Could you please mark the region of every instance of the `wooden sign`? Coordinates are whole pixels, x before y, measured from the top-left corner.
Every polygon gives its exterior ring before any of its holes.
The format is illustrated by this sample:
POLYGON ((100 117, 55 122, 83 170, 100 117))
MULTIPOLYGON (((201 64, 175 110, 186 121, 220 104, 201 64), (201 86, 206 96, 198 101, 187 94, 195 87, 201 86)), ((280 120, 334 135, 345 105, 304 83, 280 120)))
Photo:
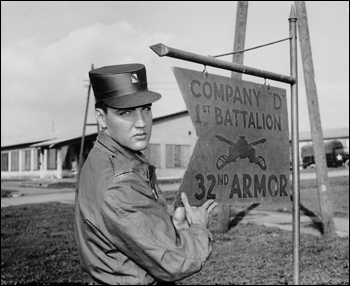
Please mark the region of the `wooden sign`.
MULTIPOLYGON (((201 205, 205 200, 212 199, 223 204, 273 202, 290 201, 290 173, 289 154, 290 150, 286 94, 286 90, 278 88, 206 73, 174 67, 173 71, 198 136, 197 142, 181 183, 179 193, 183 192, 187 194, 191 205, 201 205)), ((176 197, 175 206, 181 205, 179 196, 176 197)))

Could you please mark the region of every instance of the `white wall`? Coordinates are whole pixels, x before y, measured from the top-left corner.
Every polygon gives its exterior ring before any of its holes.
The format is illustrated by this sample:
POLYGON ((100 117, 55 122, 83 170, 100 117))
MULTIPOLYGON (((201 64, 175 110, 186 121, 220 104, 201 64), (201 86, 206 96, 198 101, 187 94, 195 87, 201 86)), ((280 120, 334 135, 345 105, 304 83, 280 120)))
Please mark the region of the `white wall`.
POLYGON ((157 174, 158 178, 171 177, 178 178, 182 177, 186 169, 187 168, 166 168, 166 144, 190 145, 190 157, 193 152, 194 147, 197 140, 197 136, 189 115, 185 114, 183 115, 169 118, 167 121, 161 119, 161 122, 157 121, 154 123, 153 128, 150 144, 160 144, 161 151, 161 155, 160 162, 161 166, 157 168, 157 174))
POLYGON ((3 151, 2 153, 7 153, 9 154, 8 171, 1 171, 1 178, 4 179, 12 179, 33 178, 39 178, 41 173, 40 169, 38 170, 33 170, 33 160, 34 156, 33 154, 34 148, 26 148, 22 149, 15 149, 7 151, 3 151), (28 150, 30 149, 31 151, 31 170, 22 170, 22 162, 24 159, 22 150, 28 150), (11 171, 11 160, 12 152, 16 152, 19 151, 19 163, 18 161, 19 170, 13 171, 11 171))
POLYGON ((53 170, 47 170, 47 149, 44 150, 44 153, 41 153, 40 158, 40 162, 41 162, 39 170, 34 170, 34 152, 35 148, 26 148, 22 149, 15 149, 7 151, 3 151, 2 153, 9 153, 9 167, 8 171, 1 171, 1 179, 14 179, 37 178, 62 178, 64 174, 62 170, 62 164, 61 151, 62 150, 58 149, 57 168, 53 170), (22 162, 24 159, 22 150, 31 150, 31 170, 22 170, 22 162), (11 160, 12 152, 17 152, 15 151, 19 151, 19 170, 11 171, 11 160))

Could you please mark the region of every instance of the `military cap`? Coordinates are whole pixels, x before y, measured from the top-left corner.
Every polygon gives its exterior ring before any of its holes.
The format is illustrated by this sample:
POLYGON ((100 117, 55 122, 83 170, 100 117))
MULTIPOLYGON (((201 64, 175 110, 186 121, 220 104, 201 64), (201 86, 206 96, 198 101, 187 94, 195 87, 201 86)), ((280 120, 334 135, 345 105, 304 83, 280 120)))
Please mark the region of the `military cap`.
POLYGON ((114 108, 127 108, 145 105, 152 103, 160 99, 161 95, 158 93, 148 90, 147 82, 146 69, 143 64, 135 63, 131 64, 127 64, 107 66, 91 70, 89 74, 90 81, 93 89, 96 101, 97 102, 103 101, 108 106, 114 108))

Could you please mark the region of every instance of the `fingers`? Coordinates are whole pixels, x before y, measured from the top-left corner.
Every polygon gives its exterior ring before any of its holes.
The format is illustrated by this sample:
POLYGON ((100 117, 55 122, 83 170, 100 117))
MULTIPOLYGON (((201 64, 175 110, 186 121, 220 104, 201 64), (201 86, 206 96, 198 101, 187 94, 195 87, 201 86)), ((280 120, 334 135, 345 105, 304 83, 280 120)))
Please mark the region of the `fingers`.
MULTIPOLYGON (((203 208, 209 213, 211 213, 213 209, 217 206, 217 203, 212 200, 208 200, 202 204, 201 208, 203 208)), ((182 202, 184 205, 185 209, 188 209, 189 207, 196 210, 197 206, 193 206, 191 207, 189 203, 187 195, 183 192, 181 194, 181 198, 182 202)))
POLYGON ((211 204, 215 201, 211 200, 207 200, 209 201, 204 202, 202 206, 204 208, 207 210, 210 205, 213 205, 211 204))
POLYGON ((188 199, 187 195, 183 192, 181 194, 181 200, 184 206, 184 208, 186 219, 188 223, 188 227, 195 223, 199 223, 208 227, 209 221, 213 215, 212 210, 217 206, 217 202, 215 202, 212 199, 205 202, 200 206, 191 206, 188 199))
POLYGON ((213 209, 217 206, 217 202, 212 203, 208 208, 207 211, 210 215, 212 213, 213 209))
POLYGON ((181 194, 181 200, 184 206, 186 211, 190 208, 191 208, 191 207, 188 201, 187 195, 183 192, 181 194))
POLYGON ((214 202, 214 200, 210 200, 206 201, 204 204, 203 202, 202 208, 203 208, 207 211, 209 215, 211 215, 213 210, 217 205, 217 202, 214 202))

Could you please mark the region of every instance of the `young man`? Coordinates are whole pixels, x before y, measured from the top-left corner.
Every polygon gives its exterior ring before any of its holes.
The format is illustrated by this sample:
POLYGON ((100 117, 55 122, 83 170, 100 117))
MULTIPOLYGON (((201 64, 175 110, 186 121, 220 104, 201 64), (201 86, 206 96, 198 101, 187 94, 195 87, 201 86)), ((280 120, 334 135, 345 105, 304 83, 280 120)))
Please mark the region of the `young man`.
POLYGON ((92 70, 89 74, 96 101, 96 117, 102 130, 99 134, 94 147, 89 154, 80 174, 75 203, 75 223, 76 237, 82 268, 89 273, 95 282, 114 285, 121 284, 153 284, 178 281, 201 270, 212 251, 212 235, 206 227, 216 203, 211 200, 206 202, 200 207, 191 207, 185 194, 181 196, 184 207, 177 208, 172 216, 168 213, 167 204, 157 184, 155 168, 146 161, 141 151, 147 148, 152 130, 152 103, 160 99, 162 95, 148 90, 145 67, 141 64, 130 64, 126 65, 108 66, 92 70))

